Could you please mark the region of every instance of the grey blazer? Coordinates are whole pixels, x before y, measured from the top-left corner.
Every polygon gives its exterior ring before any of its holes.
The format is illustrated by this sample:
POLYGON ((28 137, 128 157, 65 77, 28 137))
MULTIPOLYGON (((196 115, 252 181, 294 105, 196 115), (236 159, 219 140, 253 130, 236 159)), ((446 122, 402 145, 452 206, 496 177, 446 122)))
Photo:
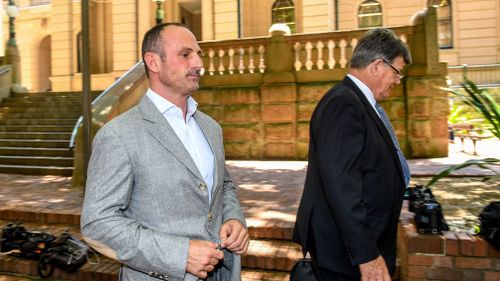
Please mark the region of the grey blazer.
MULTIPOLYGON (((148 97, 144 96, 138 105, 109 122, 99 130, 94 139, 92 156, 89 164, 85 195, 82 211, 81 224, 83 235, 106 245, 115 251, 118 259, 123 264, 120 274, 120 280, 198 280, 195 276, 185 273, 190 238, 219 242, 219 231, 222 224, 229 219, 237 219, 245 225, 244 217, 240 207, 235 188, 225 167, 225 162, 221 128, 215 121, 198 110, 194 116, 206 137, 215 157, 215 170, 212 200, 209 205, 207 188, 203 178, 189 154, 168 123, 148 97)), ((223 263, 209 280, 241 280, 241 263, 238 255, 225 251, 225 258, 223 263)))

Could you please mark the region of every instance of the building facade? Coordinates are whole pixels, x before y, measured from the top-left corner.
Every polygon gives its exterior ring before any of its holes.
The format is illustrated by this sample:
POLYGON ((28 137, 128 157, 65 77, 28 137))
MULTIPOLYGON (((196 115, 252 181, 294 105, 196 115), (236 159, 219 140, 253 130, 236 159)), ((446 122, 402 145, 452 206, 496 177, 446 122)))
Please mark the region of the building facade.
MULTIPOLYGON (((500 58, 500 2, 496 0, 407 0, 403 1, 387 0, 357 0, 353 1, 333 0, 171 0, 163 1, 141 0, 90 0, 90 64, 92 76, 92 89, 102 91, 140 59, 140 45, 143 35, 156 21, 158 3, 164 9, 164 22, 182 22, 192 30, 200 41, 221 40, 266 36, 273 22, 287 23, 294 34, 352 30, 378 26, 394 27, 409 25, 415 14, 430 4, 437 7, 440 50, 440 61, 445 61, 450 65, 499 64, 500 58)), ((76 91, 81 89, 80 59, 81 33, 81 6, 79 0, 16 0, 20 12, 15 21, 16 34, 21 61, 21 84, 31 91, 76 91)), ((4 47, 8 38, 8 17, 2 11, 4 47)), ((3 1, 4 8, 8 1, 3 1)))

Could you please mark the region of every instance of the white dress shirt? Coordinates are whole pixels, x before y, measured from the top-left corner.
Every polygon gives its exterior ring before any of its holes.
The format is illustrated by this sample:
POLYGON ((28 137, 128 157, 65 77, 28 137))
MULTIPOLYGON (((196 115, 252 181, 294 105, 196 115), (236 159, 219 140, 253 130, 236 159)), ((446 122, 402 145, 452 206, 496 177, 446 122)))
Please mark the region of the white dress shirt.
POLYGON ((204 134, 193 116, 193 115, 197 109, 197 104, 193 98, 189 96, 187 99, 187 105, 186 120, 184 120, 182 110, 169 101, 159 95, 149 88, 146 94, 162 114, 170 125, 195 163, 207 186, 209 194, 209 202, 211 202, 212 193, 214 181, 214 168, 215 170, 214 156, 213 152, 204 134))
POLYGON ((347 74, 347 75, 356 85, 362 92, 365 96, 376 113, 380 116, 378 112, 375 107, 376 101, 374 96, 371 90, 360 80, 354 76, 350 74, 347 74))

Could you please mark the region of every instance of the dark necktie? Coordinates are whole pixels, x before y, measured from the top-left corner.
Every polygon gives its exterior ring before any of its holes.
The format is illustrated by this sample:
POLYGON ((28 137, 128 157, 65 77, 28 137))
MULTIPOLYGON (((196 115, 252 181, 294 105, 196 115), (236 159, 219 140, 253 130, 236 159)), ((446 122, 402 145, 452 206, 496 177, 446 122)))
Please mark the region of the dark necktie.
POLYGON ((389 120, 387 115, 382 107, 377 103, 376 102, 375 107, 382 121, 387 129, 396 148, 403 172, 404 179, 405 181, 405 185, 408 186, 410 179, 411 175, 410 174, 410 170, 407 162, 401 150, 396 136, 393 128, 389 120))

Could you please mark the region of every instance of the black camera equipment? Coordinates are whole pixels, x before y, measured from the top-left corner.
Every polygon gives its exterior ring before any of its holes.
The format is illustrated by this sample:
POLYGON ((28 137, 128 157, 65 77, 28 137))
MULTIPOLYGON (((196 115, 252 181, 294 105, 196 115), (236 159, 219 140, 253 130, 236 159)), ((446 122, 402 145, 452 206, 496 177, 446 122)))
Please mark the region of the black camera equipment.
POLYGON ((46 278, 51 276, 55 267, 71 272, 75 272, 87 261, 90 249, 87 245, 65 231, 57 238, 51 234, 40 232, 27 231, 20 223, 10 223, 2 229, 0 243, 0 251, 14 255, 39 261, 38 273, 41 277, 46 278))
POLYGON ((4 227, 2 230, 0 242, 0 251, 5 252, 14 251, 17 255, 28 258, 35 259, 39 258, 42 254, 46 253, 49 245, 55 238, 55 236, 41 232, 29 232, 20 224, 22 223, 13 222, 4 227))
POLYGON ((492 201, 485 207, 479 215, 480 225, 480 234, 498 250, 500 251, 500 201, 492 201))
POLYGON ((427 234, 437 234, 443 231, 450 230, 443 216, 441 206, 436 199, 429 188, 425 188, 421 185, 417 185, 414 187, 409 189, 406 197, 409 201, 409 211, 415 213, 415 217, 414 217, 417 229, 420 233, 427 234))

